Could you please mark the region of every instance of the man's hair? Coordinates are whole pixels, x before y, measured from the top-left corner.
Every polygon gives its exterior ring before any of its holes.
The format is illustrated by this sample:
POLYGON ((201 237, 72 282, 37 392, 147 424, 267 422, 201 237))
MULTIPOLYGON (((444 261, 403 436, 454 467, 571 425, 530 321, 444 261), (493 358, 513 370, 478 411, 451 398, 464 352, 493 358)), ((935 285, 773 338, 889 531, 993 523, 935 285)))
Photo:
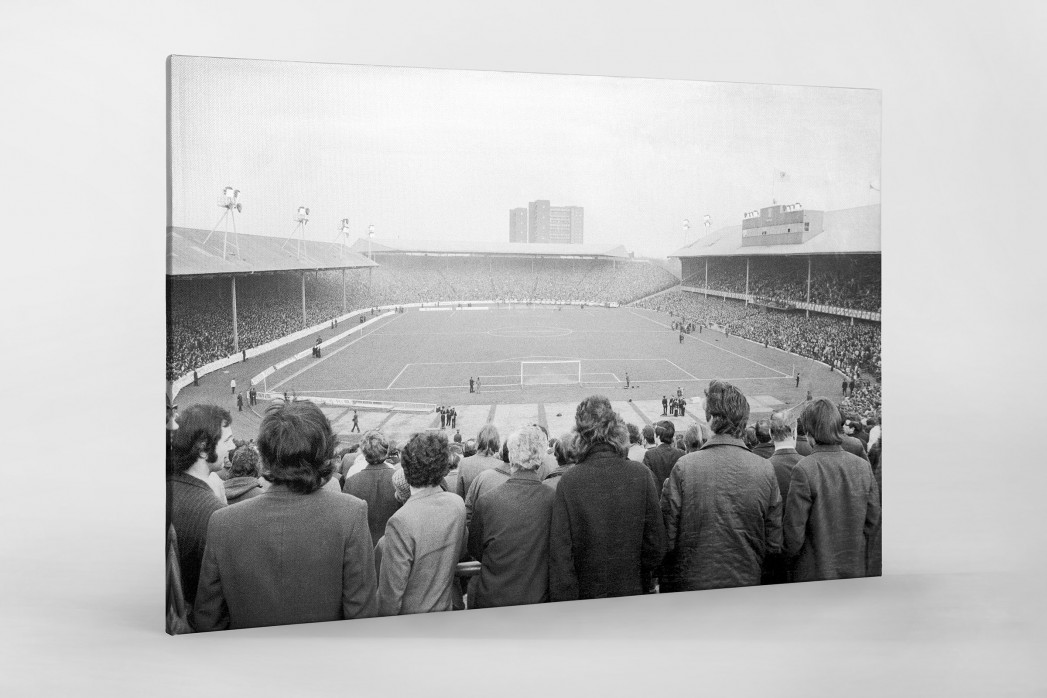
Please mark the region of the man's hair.
POLYGON ((665 444, 672 444, 675 436, 675 426, 671 421, 665 420, 657 422, 654 426, 654 432, 661 442, 665 444))
POLYGON ((578 438, 576 432, 570 431, 563 434, 555 443, 553 452, 558 464, 562 466, 576 463, 578 458, 578 438))
POLYGON ((793 429, 792 425, 786 418, 784 412, 776 412, 772 414, 770 422, 770 429, 772 441, 779 442, 793 439, 793 429))
POLYGON ((231 425, 232 419, 230 413, 223 408, 210 404, 199 404, 189 406, 178 414, 177 421, 178 428, 171 432, 172 464, 175 472, 184 472, 194 465, 200 456, 204 455, 208 463, 215 463, 217 459, 216 447, 221 438, 223 428, 231 425))
POLYGON ((750 411, 749 403, 745 397, 736 387, 729 383, 716 380, 711 383, 705 391, 706 402, 705 409, 713 433, 719 435, 723 434, 739 438, 743 436, 750 411))
POLYGON ((805 406, 799 420, 810 440, 819 445, 837 445, 843 443, 842 432, 842 416, 836 405, 830 400, 826 398, 818 398, 805 406))
POLYGON ((756 422, 755 427, 755 433, 758 443, 762 444, 771 442, 772 438, 770 424, 768 420, 763 419, 756 422))
POLYGON ((467 457, 471 457, 477 453, 476 442, 472 439, 470 439, 464 442, 463 456, 467 457))
POLYGON ((750 449, 754 448, 758 443, 755 428, 752 426, 747 426, 743 433, 743 440, 746 446, 750 449))
POLYGON ((581 454, 585 454, 595 445, 605 443, 613 446, 620 455, 624 455, 628 449, 628 431, 624 422, 613 409, 607 397, 597 395, 585 398, 577 407, 575 419, 581 454))
POLYGON ((692 424, 685 432, 683 436, 683 440, 686 452, 690 452, 698 450, 704 443, 700 429, 697 424, 692 424))
POLYGON ((654 444, 655 440, 655 430, 653 426, 648 424, 643 427, 642 432, 643 441, 650 444, 654 444))
POLYGON ((541 466, 548 447, 548 439, 537 425, 525 425, 510 434, 506 441, 508 448, 509 462, 512 468, 523 470, 535 471, 541 466))
POLYGON ((641 440, 639 428, 635 424, 631 423, 627 423, 627 427, 629 434, 629 438, 630 444, 639 444, 641 440))
POLYGON ((267 471, 263 477, 275 484, 284 485, 293 492, 307 494, 320 489, 329 478, 333 470, 332 458, 336 440, 328 419, 315 404, 307 400, 295 400, 287 403, 277 402, 270 405, 267 409, 260 425, 257 446, 267 471))
POLYGON ((363 434, 360 444, 360 450, 369 465, 376 465, 384 462, 389 455, 390 447, 389 441, 381 431, 375 430, 369 430, 363 434))
POLYGON ((490 456, 498 454, 501 444, 499 432, 493 424, 487 423, 479 431, 476 442, 476 453, 483 455, 490 456))
POLYGON ((504 462, 508 464, 510 462, 509 458, 508 443, 507 441, 502 443, 500 451, 500 459, 504 462))
POLYGON ((229 472, 230 477, 259 477, 260 473, 259 463, 260 457, 258 452, 253 444, 248 443, 241 446, 232 454, 229 472))
POLYGON ((408 485, 415 487, 427 487, 438 485, 444 476, 449 472, 451 464, 451 456, 448 439, 445 434, 438 432, 422 432, 412 435, 401 451, 401 461, 403 468, 403 473, 408 485))

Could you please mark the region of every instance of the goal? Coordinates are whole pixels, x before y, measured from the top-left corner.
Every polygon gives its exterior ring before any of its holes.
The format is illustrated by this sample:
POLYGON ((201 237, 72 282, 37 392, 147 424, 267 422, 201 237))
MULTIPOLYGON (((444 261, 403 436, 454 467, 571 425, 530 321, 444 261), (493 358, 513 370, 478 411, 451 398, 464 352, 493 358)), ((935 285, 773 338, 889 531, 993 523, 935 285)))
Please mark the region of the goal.
POLYGON ((534 385, 556 385, 581 384, 581 360, 557 360, 555 361, 521 361, 520 380, 521 386, 534 385))

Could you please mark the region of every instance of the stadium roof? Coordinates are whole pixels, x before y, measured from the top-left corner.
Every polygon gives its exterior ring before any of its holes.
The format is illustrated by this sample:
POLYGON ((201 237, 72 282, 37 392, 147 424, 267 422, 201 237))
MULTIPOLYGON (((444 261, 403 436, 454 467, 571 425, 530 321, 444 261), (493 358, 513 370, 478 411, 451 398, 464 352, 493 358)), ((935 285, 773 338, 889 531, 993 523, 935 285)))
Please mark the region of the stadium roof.
POLYGON ((211 235, 209 230, 169 227, 168 232, 168 250, 167 273, 174 276, 232 274, 298 270, 313 270, 368 267, 377 266, 373 261, 336 243, 309 240, 303 246, 302 259, 298 257, 298 240, 252 235, 229 235, 228 255, 223 259, 223 234, 220 230, 211 235), (234 240, 239 243, 239 256, 235 252, 234 240), (210 233, 210 239, 204 243, 210 233))
MULTIPOLYGON (((423 241, 397 241, 393 243, 378 243, 372 241, 370 249, 375 253, 390 253, 432 255, 479 255, 538 256, 587 257, 630 258, 629 252, 621 245, 570 244, 556 243, 523 243, 480 241, 471 241, 459 242, 435 240, 423 241)), ((366 255, 368 249, 368 239, 361 237, 349 249, 366 255)))
POLYGON ((742 225, 722 228, 673 253, 669 257, 705 257, 762 256, 840 254, 868 254, 881 252, 881 206, 877 204, 867 206, 824 212, 823 231, 801 244, 791 244, 742 246, 742 225))

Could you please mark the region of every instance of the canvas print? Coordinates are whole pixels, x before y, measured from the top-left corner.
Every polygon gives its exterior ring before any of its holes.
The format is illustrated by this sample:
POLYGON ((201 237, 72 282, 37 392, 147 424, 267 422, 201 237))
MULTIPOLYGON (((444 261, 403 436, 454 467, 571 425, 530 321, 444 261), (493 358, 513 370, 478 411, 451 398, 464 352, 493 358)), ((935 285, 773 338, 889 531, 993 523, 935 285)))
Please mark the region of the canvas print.
POLYGON ((173 57, 168 60, 166 611, 168 633, 182 633, 873 576, 881 574, 881 97, 878 90, 173 57))

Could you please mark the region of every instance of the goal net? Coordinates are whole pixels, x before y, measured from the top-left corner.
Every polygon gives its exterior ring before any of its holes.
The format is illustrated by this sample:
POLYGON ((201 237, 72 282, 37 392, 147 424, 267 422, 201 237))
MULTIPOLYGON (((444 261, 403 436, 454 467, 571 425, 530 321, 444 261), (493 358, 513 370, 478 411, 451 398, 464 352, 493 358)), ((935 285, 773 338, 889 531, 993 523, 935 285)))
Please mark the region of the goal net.
POLYGON ((581 384, 581 360, 558 360, 556 361, 527 361, 521 362, 520 384, 524 386, 531 385, 554 385, 581 384))

